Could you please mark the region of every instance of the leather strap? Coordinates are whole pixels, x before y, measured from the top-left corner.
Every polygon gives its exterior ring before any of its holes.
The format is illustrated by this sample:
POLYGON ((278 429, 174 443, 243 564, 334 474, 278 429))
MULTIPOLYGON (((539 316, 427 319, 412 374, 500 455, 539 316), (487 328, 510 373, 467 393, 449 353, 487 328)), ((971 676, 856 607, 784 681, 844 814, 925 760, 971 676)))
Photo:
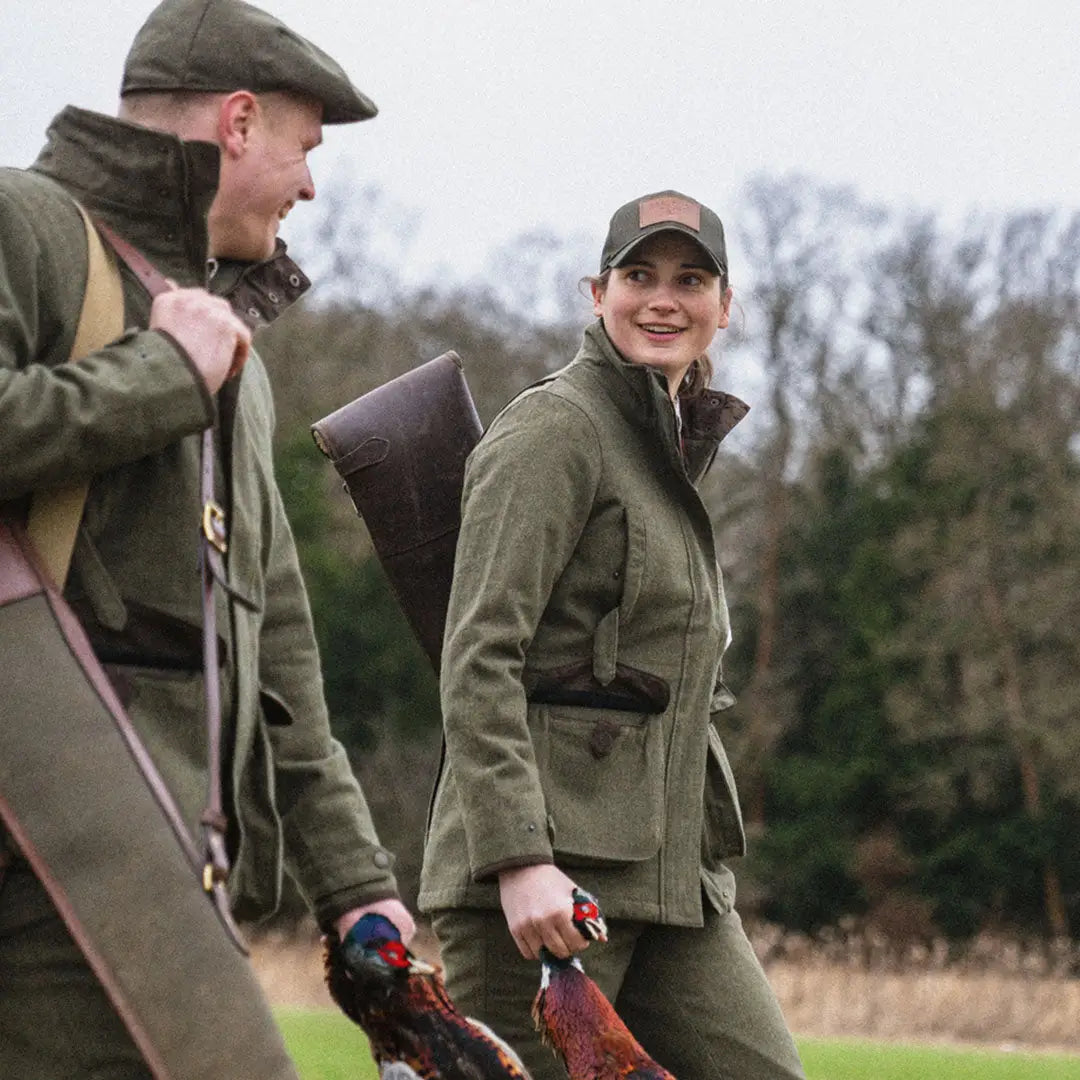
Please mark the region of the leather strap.
POLYGON ((96 226, 116 254, 146 289, 150 296, 154 297, 175 287, 140 251, 109 227, 99 221, 96 226))
MULTIPOLYGON (((124 325, 124 304, 121 281, 115 261, 108 254, 92 221, 80 204, 79 209, 84 221, 88 247, 88 265, 86 289, 70 357, 71 362, 101 348, 121 335, 124 325)), ((89 488, 89 481, 85 480, 60 488, 36 492, 31 502, 25 530, 53 582, 62 590, 68 573, 76 536, 89 488)))
MULTIPOLYGON (((201 480, 200 563, 203 629, 203 655, 208 755, 208 785, 206 806, 200 817, 203 835, 203 887, 223 913, 228 913, 228 899, 224 888, 230 870, 226 846, 227 819, 224 811, 221 766, 221 736, 220 665, 217 640, 217 617, 214 589, 215 580, 235 599, 241 599, 228 585, 223 556, 227 549, 227 530, 225 514, 214 496, 214 429, 208 428, 203 433, 201 447, 201 480)), ((136 248, 110 228, 99 224, 102 234, 119 257, 153 298, 176 287, 136 248)))
MULTIPOLYGON (((202 444, 201 495, 203 506, 202 526, 200 532, 200 564, 203 616, 203 657, 206 697, 209 777, 207 804, 200 818, 203 833, 204 853, 203 887, 208 893, 223 886, 228 877, 229 866, 225 842, 227 823, 222 803, 221 752, 221 713, 215 593, 215 562, 221 560, 227 549, 227 530, 224 512, 214 500, 214 463, 212 430, 204 431, 202 444)), ((224 576, 222 562, 219 572, 224 576)))

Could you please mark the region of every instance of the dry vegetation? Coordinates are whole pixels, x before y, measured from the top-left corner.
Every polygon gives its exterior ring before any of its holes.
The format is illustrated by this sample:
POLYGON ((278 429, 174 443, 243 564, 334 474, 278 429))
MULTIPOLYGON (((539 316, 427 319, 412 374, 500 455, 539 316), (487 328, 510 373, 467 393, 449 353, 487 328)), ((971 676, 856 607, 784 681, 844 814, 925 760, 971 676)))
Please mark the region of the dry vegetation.
MULTIPOLYGON (((846 939, 814 944, 796 935, 781 935, 771 927, 752 928, 751 935, 794 1032, 804 1036, 857 1037, 906 1042, 953 1042, 1080 1053, 1080 979, 1070 975, 1078 960, 1076 949, 1024 949, 1016 943, 987 937, 975 943, 960 960, 951 957, 942 943, 910 949, 902 957, 882 942, 846 939)), ((322 982, 320 945, 313 930, 292 934, 270 933, 253 941, 253 958, 261 981, 273 1005, 333 1008, 322 982)), ((430 960, 438 958, 432 935, 421 930, 415 950, 430 960)))

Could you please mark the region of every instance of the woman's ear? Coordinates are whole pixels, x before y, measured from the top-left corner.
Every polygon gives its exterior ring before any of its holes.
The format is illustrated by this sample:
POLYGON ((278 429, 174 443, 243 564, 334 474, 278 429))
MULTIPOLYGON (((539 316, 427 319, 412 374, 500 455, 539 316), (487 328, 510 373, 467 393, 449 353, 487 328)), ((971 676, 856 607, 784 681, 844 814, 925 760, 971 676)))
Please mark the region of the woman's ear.
POLYGON ((591 281, 590 286, 593 301, 593 305, 594 314, 600 318, 603 314, 603 308, 604 288, 598 281, 591 281))
POLYGON ((239 158, 245 152, 254 126, 259 118, 259 105, 254 95, 248 91, 242 90, 232 93, 222 101, 219 109, 217 131, 218 143, 222 153, 234 158, 239 158))
POLYGON ((718 329, 727 329, 730 319, 730 309, 733 293, 732 287, 728 287, 721 295, 721 302, 719 319, 718 324, 718 329))

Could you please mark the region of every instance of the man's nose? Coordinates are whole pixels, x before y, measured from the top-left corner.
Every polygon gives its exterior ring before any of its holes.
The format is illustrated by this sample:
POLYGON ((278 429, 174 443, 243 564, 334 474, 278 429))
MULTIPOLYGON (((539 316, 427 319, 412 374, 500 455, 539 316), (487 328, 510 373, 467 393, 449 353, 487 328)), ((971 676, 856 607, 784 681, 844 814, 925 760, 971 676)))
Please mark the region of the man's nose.
POLYGON ((311 174, 310 169, 305 169, 305 180, 298 192, 298 198, 305 201, 310 201, 314 199, 316 194, 314 182, 311 174))

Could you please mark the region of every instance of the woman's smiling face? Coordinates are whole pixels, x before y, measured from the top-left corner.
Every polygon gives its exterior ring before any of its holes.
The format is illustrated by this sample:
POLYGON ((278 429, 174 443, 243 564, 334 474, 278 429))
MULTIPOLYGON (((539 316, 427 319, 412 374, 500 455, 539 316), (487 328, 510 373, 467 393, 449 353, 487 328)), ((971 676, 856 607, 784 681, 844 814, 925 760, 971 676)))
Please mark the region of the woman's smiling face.
POLYGON ((665 375, 673 397, 692 362, 705 353, 718 328, 728 327, 731 289, 721 290, 721 282, 698 243, 679 231, 670 230, 653 234, 638 245, 621 265, 612 269, 606 284, 593 284, 594 313, 602 318, 609 337, 625 360, 655 368, 665 375))

